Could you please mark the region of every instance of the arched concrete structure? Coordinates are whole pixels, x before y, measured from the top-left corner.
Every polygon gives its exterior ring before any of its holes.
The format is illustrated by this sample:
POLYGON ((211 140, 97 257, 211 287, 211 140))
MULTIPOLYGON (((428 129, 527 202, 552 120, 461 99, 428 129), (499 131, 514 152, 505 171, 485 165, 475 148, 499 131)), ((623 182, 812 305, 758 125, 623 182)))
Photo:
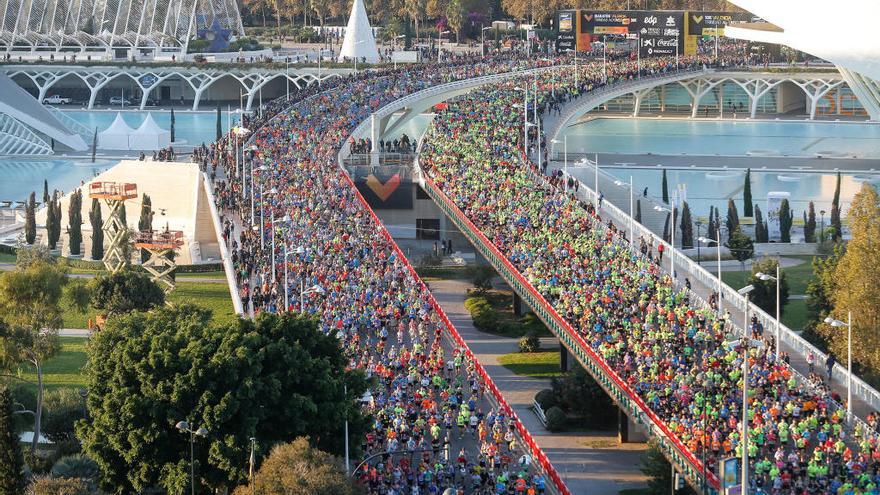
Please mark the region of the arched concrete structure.
MULTIPOLYGON (((70 76, 78 77, 89 91, 87 108, 92 109, 95 104, 100 91, 119 78, 130 80, 140 91, 141 96, 136 104, 143 110, 159 86, 168 79, 173 78, 185 81, 193 93, 192 109, 197 110, 206 91, 219 81, 225 78, 235 79, 246 97, 245 111, 250 111, 254 101, 262 88, 275 79, 284 78, 290 80, 291 90, 308 86, 335 77, 339 77, 351 71, 347 69, 332 69, 319 71, 315 69, 295 69, 281 71, 257 68, 224 70, 212 69, 137 66, 131 67, 36 66, 28 65, 13 65, 4 67, 10 78, 20 80, 24 76, 34 85, 40 101, 49 94, 49 90, 62 80, 69 80, 70 76)), ((232 99, 238 99, 238 94, 232 99)))

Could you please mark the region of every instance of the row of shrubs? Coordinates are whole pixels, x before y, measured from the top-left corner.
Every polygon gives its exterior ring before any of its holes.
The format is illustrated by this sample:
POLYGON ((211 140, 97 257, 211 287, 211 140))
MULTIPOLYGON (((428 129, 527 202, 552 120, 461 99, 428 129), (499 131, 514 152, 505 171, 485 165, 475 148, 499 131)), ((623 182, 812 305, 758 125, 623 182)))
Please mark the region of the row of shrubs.
POLYGON ((591 429, 605 429, 613 426, 617 421, 616 407, 610 398, 601 387, 583 368, 578 367, 571 372, 559 378, 553 378, 551 382, 551 388, 539 391, 535 396, 535 400, 545 412, 546 426, 552 432, 563 431, 575 425, 579 425, 591 429))

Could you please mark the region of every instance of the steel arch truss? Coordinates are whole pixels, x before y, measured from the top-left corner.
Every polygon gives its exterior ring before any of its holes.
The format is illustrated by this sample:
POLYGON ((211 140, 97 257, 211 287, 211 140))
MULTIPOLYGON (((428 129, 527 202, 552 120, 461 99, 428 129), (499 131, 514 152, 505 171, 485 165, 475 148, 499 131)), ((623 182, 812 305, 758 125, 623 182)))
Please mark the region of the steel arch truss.
POLYGON ((43 155, 52 155, 53 151, 50 145, 25 125, 6 114, 0 114, 0 156, 43 155))
POLYGON ((0 46, 8 52, 14 49, 60 48, 115 47, 148 48, 175 47, 184 49, 200 28, 210 28, 215 21, 223 28, 230 29, 237 37, 245 34, 236 0, 0 0, 0 46))

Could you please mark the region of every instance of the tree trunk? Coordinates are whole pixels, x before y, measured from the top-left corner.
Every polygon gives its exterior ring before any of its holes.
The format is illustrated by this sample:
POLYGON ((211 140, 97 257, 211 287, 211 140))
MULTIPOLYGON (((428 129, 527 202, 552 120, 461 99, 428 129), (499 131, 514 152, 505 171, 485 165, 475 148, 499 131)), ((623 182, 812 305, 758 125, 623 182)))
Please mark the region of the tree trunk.
POLYGON ((34 359, 33 364, 35 365, 37 377, 37 400, 36 409, 34 413, 34 428, 31 449, 31 453, 35 455, 38 446, 41 430, 41 419, 43 403, 43 393, 42 370, 41 364, 34 359))

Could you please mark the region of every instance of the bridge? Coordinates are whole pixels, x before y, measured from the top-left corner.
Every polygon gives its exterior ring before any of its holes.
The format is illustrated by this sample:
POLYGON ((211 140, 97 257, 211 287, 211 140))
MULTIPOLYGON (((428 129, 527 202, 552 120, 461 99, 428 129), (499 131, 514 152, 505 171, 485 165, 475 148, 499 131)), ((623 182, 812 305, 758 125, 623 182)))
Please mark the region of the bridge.
MULTIPOLYGON (((666 456, 693 487, 704 493, 718 493, 718 480, 714 473, 704 472, 703 465, 647 406, 642 400, 592 349, 572 327, 543 297, 431 179, 423 176, 416 163, 417 177, 428 194, 518 295, 550 329, 570 355, 591 374, 609 395, 633 421, 641 425, 651 437, 655 438, 666 456)), ((595 108, 610 99, 667 84, 687 84, 704 87, 694 93, 708 94, 706 85, 736 78, 739 74, 705 70, 688 72, 676 72, 609 85, 582 96, 563 109, 562 116, 549 127, 548 137, 558 135, 566 122, 572 122, 591 108, 595 108)), ((706 270, 679 253, 614 205, 608 205, 608 214, 617 226, 629 226, 632 238, 641 235, 653 237, 657 243, 666 244, 667 253, 675 253, 675 268, 680 281, 686 276, 698 285, 694 293, 700 305, 704 305, 709 291, 720 288, 723 304, 734 315, 733 321, 743 321, 747 303, 745 299, 706 270)), ((442 100, 443 89, 449 90, 447 94, 460 94, 466 90, 460 85, 442 85, 410 96, 379 109, 368 122, 362 123, 352 135, 372 129, 372 136, 381 136, 376 120, 389 119, 403 109, 405 118, 408 109, 431 106, 442 100)), ((811 351, 822 360, 824 355, 791 330, 779 324, 781 348, 792 356, 792 372, 801 386, 810 387, 804 371, 806 354, 811 351)), ((880 394, 853 375, 853 391, 854 421, 880 405, 880 394)), ((777 328, 776 320, 754 306, 748 312, 756 315, 768 330, 777 328)), ((756 88, 792 81, 790 78, 773 76, 751 84, 756 88)), ((595 200, 595 193, 584 183, 581 194, 583 200, 595 200)), ((843 83, 833 77, 820 84, 825 88, 843 83)), ((837 376, 847 376, 838 364, 837 376)), ((838 379, 833 385, 838 391, 842 380, 838 379)), ((481 84, 475 83, 471 89, 493 81, 486 81, 481 84)), ((738 327, 736 332, 743 333, 743 327, 738 327)), ((505 77, 492 77, 497 82, 505 77)), ((668 262, 662 267, 668 272, 668 262)), ((753 97, 761 98, 756 91, 753 97)), ((755 79, 753 73, 745 73, 755 79)))
POLYGON ((0 66, 0 70, 5 70, 8 76, 23 86, 35 86, 38 100, 42 102, 52 88, 62 80, 76 80, 89 91, 88 110, 93 108, 99 92, 116 79, 128 79, 140 89, 141 97, 138 104, 141 111, 145 108, 153 93, 163 82, 172 78, 183 81, 193 92, 192 110, 197 110, 205 92, 219 82, 228 81, 238 90, 231 93, 233 99, 246 96, 245 111, 251 111, 254 100, 266 85, 276 80, 287 81, 292 89, 299 89, 350 73, 348 69, 299 68, 281 69, 228 67, 216 68, 148 66, 135 64, 129 66, 53 65, 36 65, 25 64, 0 66))

